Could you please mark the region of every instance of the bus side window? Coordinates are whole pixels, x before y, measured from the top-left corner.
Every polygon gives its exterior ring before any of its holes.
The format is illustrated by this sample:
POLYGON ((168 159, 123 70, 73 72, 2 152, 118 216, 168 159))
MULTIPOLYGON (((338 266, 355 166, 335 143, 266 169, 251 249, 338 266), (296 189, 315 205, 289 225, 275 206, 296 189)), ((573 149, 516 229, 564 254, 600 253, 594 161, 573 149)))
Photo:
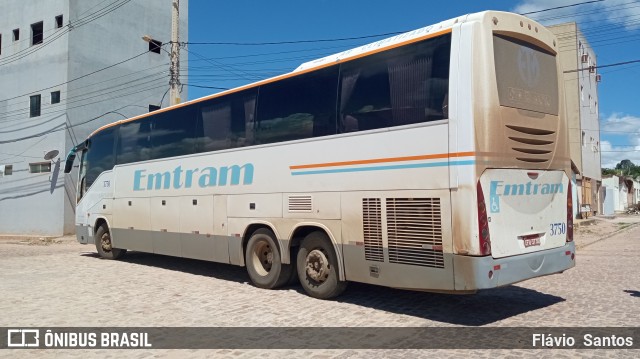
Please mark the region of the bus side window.
POLYGON ((198 108, 198 122, 195 136, 196 140, 196 152, 203 152, 227 149, 241 147, 251 144, 248 139, 250 130, 250 123, 254 116, 255 108, 255 89, 244 92, 210 100, 202 103, 198 108))
POLYGON ((152 146, 151 159, 171 157, 194 153, 195 148, 194 140, 197 120, 193 106, 186 106, 175 110, 154 115, 151 116, 153 125, 151 132, 151 142, 152 146))
POLYGON ((152 158, 151 153, 152 149, 151 144, 151 118, 148 117, 141 120, 125 123, 120 126, 118 139, 116 147, 117 159, 117 164, 124 164, 128 163, 148 160, 152 158))
POLYGON ((438 120, 446 118, 443 110, 449 82, 450 34, 344 63, 341 68, 339 113, 341 133, 382 128, 438 120))
POLYGON ((261 86, 259 92, 257 118, 253 125, 254 144, 262 144, 324 136, 336 133, 336 106, 338 71, 338 65, 304 74, 261 86))

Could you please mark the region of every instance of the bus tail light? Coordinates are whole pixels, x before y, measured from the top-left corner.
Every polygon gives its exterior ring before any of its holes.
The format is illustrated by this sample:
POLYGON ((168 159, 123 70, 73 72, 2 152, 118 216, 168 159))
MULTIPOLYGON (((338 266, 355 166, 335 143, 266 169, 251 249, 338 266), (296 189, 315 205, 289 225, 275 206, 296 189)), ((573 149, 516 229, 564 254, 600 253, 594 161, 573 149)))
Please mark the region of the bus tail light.
POLYGON ((480 255, 491 255, 491 245, 489 228, 488 223, 488 219, 485 201, 482 188, 480 182, 478 182, 477 186, 478 224, 478 228, 480 255))
POLYGON ((570 181, 568 185, 567 198, 567 225, 566 242, 572 242, 573 240, 573 214, 572 191, 572 186, 570 181))

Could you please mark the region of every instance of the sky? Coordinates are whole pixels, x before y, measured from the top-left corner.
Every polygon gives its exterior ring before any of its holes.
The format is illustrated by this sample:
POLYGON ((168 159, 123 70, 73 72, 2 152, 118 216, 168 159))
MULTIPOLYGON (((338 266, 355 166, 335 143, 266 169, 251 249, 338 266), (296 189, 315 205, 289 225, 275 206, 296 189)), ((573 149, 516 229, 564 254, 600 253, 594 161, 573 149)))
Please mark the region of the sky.
MULTIPOLYGON (((301 63, 392 36, 373 36, 412 30, 465 14, 488 10, 497 10, 524 13, 581 3, 580 5, 526 15, 546 26, 575 20, 596 53, 598 67, 640 59, 640 0, 606 0, 593 2, 577 0, 471 1, 371 0, 320 0, 312 1, 278 0, 267 1, 249 0, 220 1, 204 0, 189 0, 189 42, 240 43, 236 44, 191 44, 187 46, 189 60, 188 97, 192 99, 219 92, 219 88, 232 88, 291 71, 301 63), (299 43, 269 45, 246 45, 249 44, 290 41, 299 43), (298 41, 345 39, 343 38, 366 37, 352 40, 305 42, 298 41)), ((603 76, 598 88, 600 116, 602 167, 612 168, 623 159, 628 159, 640 166, 640 92, 637 85, 640 81, 640 62, 633 64, 600 68, 597 72, 603 76)))

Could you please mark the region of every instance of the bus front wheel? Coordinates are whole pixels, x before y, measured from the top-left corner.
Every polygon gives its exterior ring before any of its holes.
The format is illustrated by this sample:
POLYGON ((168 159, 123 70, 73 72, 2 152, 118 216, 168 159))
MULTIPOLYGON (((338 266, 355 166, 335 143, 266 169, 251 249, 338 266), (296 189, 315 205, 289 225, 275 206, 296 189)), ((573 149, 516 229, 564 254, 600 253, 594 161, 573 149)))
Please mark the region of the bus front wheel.
POLYGON ((96 248, 98 253, 102 258, 115 260, 121 258, 125 254, 127 250, 123 249, 113 248, 109 229, 105 222, 98 228, 95 234, 95 242, 96 248))
POLYGON ((307 293, 311 296, 320 299, 329 299, 340 295, 346 288, 348 282, 339 280, 338 269, 338 260, 330 240, 327 235, 322 232, 312 232, 303 239, 297 257, 297 269, 300 282, 307 293))
POLYGON ((269 230, 263 228, 254 232, 248 241, 245 253, 245 261, 248 273, 251 280, 254 285, 261 288, 272 289, 280 287, 288 282, 291 276, 292 265, 287 265, 282 263, 280 254, 274 233, 269 230))

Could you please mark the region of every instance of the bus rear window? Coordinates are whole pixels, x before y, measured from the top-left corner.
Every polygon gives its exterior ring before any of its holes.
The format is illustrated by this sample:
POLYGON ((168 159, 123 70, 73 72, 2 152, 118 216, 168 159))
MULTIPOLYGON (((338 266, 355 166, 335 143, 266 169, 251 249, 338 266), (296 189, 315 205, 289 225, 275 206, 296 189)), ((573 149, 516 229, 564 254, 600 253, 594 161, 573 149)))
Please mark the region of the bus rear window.
POLYGON ((554 115, 558 115, 559 97, 556 59, 554 55, 536 46, 519 40, 495 34, 493 38, 496 76, 500 105, 554 115))

